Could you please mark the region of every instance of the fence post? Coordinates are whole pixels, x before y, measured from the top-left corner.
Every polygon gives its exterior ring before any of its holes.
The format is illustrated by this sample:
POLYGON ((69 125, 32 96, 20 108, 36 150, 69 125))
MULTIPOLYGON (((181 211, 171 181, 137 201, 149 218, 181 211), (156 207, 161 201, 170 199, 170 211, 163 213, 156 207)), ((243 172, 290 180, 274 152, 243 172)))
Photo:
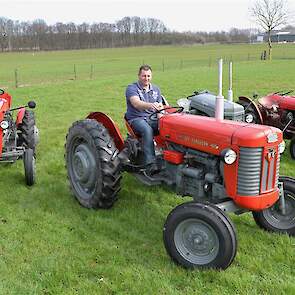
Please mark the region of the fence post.
POLYGON ((184 68, 183 67, 183 60, 181 58, 180 65, 180 69, 184 68))
POLYGON ((248 53, 248 62, 250 59, 250 53, 248 53))
POLYGON ((90 75, 90 79, 93 79, 93 64, 91 64, 90 75))
POLYGON ((15 69, 15 74, 14 72, 15 76, 15 87, 18 88, 18 71, 19 70, 15 69))
POLYGON ((77 79, 76 66, 74 63, 74 80, 76 80, 77 79))
POLYGON ((164 73, 165 68, 164 59, 162 61, 162 70, 164 73))
POLYGON ((211 55, 209 58, 209 68, 211 68, 211 63, 212 63, 211 59, 211 55))

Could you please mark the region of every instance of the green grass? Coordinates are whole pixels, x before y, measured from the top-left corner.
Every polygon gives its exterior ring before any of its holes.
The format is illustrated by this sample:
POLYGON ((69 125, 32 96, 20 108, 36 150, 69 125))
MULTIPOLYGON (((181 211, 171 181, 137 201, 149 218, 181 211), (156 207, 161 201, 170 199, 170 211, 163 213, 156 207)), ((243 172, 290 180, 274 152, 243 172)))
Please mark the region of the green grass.
MULTIPOLYGON (((169 212, 184 200, 165 187, 147 188, 130 175, 124 174, 119 200, 112 209, 95 211, 82 208, 70 194, 63 160, 65 136, 72 122, 85 117, 91 111, 101 111, 110 115, 118 124, 124 136, 123 115, 125 111, 124 91, 127 84, 136 80, 136 70, 143 60, 154 67, 154 82, 161 86, 162 92, 173 105, 178 98, 186 96, 200 88, 217 92, 217 67, 215 60, 220 56, 234 56, 234 95, 250 95, 255 91, 261 94, 283 89, 295 89, 295 70, 294 45, 274 48, 275 61, 246 60, 248 53, 259 56, 264 47, 258 45, 172 47, 151 47, 107 50, 77 51, 27 53, 0 54, 0 82, 13 96, 15 106, 34 98, 37 103, 36 114, 40 135, 37 163, 37 184, 30 189, 24 185, 23 167, 21 161, 13 165, 0 166, 1 180, 0 215, 0 269, 1 275, 0 294, 199 294, 295 294, 295 288, 295 239, 284 235, 266 233, 257 227, 250 214, 231 216, 236 226, 239 245, 237 256, 230 268, 225 271, 188 271, 174 264, 165 252, 162 240, 162 227, 169 212), (13 71, 16 66, 19 70, 21 84, 30 86, 14 89, 13 71), (88 70, 94 61, 96 70, 93 80, 89 79, 88 70), (77 67, 77 81, 72 80, 74 62, 77 67), (163 73, 162 64, 163 56, 167 64, 163 73), (183 62, 182 70, 178 65, 182 58, 183 62), (281 57, 293 57, 293 59, 277 59, 281 57), (212 63, 210 68, 208 63, 211 56, 212 63)), ((281 175, 295 176, 294 166, 288 151, 282 157, 281 175)))

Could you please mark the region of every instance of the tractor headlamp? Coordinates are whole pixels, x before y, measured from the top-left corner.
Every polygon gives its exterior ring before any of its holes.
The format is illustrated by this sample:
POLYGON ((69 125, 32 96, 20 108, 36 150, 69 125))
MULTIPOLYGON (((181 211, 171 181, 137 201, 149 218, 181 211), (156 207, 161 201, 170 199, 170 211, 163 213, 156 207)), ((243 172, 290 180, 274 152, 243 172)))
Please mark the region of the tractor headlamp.
POLYGON ((5 130, 6 129, 10 126, 9 125, 8 121, 1 121, 0 126, 1 128, 5 130))
POLYGON ((236 152, 231 149, 225 149, 227 150, 223 150, 221 153, 222 158, 225 163, 231 165, 229 164, 233 164, 236 161, 237 157, 237 156, 236 152))
POLYGON ((245 122, 248 123, 253 123, 254 119, 254 118, 253 114, 249 113, 248 112, 245 116, 245 122))
POLYGON ((285 141, 282 141, 278 146, 278 150, 281 155, 285 150, 285 141))

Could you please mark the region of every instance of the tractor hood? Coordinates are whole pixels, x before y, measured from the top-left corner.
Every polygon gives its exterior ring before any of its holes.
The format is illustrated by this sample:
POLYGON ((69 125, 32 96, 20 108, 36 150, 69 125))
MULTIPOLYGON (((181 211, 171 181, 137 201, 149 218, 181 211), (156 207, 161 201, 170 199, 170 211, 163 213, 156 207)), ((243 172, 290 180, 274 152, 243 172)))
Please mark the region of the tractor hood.
POLYGON ((214 154, 219 155, 223 149, 233 147, 262 147, 270 145, 276 145, 282 141, 282 132, 278 129, 273 127, 226 120, 219 121, 214 118, 187 114, 181 113, 183 114, 171 114, 163 116, 160 120, 159 126, 161 139, 172 142, 194 149, 200 150, 214 154))

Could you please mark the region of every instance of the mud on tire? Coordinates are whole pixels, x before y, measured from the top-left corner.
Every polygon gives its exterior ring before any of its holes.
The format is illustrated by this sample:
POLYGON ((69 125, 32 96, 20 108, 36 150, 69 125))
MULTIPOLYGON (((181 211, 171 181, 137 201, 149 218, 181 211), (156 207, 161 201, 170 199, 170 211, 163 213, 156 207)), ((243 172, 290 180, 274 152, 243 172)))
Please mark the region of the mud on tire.
POLYGON ((71 189, 77 199, 82 206, 89 208, 111 208, 117 199, 117 195, 120 190, 121 173, 120 168, 120 162, 117 156, 118 152, 113 139, 109 134, 108 130, 100 123, 95 120, 90 119, 86 119, 75 122, 70 128, 66 138, 65 151, 65 159, 67 171, 71 189))

